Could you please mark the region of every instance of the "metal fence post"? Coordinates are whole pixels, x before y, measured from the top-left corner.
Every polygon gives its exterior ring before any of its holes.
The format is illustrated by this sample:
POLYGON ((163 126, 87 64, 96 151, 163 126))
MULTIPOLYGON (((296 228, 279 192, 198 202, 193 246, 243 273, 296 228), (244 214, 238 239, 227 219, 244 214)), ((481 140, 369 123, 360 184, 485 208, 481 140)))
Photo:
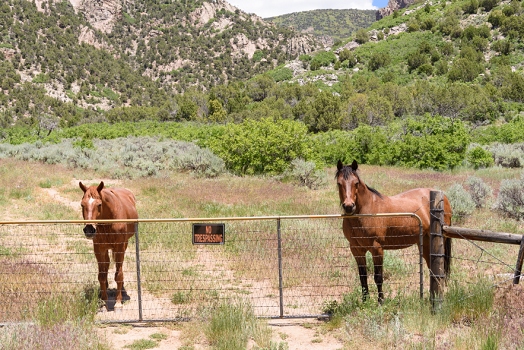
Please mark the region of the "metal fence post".
POLYGON ((279 217, 277 220, 277 231, 278 253, 278 263, 279 285, 279 299, 280 313, 278 317, 283 318, 284 314, 283 295, 283 278, 282 255, 282 250, 281 227, 281 220, 279 217))
POLYGON ((138 304, 139 316, 139 321, 143 321, 142 305, 141 284, 140 262, 140 252, 139 241, 138 222, 136 222, 135 225, 135 241, 136 257, 136 261, 137 283, 138 304))

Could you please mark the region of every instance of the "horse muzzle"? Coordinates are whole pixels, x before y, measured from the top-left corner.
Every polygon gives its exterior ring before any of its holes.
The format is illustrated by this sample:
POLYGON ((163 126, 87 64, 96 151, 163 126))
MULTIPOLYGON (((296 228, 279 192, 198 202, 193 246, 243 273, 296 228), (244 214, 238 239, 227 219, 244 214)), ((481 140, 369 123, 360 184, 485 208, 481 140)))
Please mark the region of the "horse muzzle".
POLYGON ((349 205, 343 204, 342 206, 345 215, 351 215, 355 214, 356 209, 356 205, 355 204, 351 204, 349 205))
POLYGON ((84 227, 83 231, 87 239, 93 239, 96 233, 96 228, 91 224, 89 224, 84 227))

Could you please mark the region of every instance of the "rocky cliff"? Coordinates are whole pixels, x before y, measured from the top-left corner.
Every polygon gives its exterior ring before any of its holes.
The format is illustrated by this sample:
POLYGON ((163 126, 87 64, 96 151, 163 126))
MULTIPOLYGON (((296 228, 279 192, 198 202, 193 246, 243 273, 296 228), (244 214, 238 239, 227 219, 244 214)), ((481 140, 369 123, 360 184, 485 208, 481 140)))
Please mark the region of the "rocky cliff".
POLYGON ((386 16, 390 15, 395 11, 409 6, 413 4, 417 0, 389 0, 388 5, 385 7, 378 10, 376 14, 376 19, 379 20, 386 16))

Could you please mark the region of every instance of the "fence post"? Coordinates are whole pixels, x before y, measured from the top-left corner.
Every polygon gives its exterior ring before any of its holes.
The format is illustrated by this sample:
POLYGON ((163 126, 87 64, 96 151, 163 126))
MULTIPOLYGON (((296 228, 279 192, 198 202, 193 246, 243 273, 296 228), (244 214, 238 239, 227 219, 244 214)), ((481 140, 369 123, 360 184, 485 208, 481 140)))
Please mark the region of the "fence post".
POLYGON ((431 191, 430 194, 430 300, 432 304, 432 308, 433 312, 437 311, 441 307, 442 301, 442 283, 445 277, 444 264, 445 251, 444 250, 444 240, 442 232, 442 225, 444 217, 443 204, 443 192, 439 191, 431 191))
POLYGON ((513 284, 519 284, 520 278, 522 272, 522 268, 524 259, 524 234, 521 239, 520 249, 519 250, 518 257, 515 270, 513 284))
POLYGON ((136 222, 135 225, 135 240, 136 258, 136 262, 137 284, 138 303, 139 317, 139 321, 143 320, 142 300, 141 289, 141 283, 140 262, 140 254, 139 239, 138 226, 138 222, 136 222))
POLYGON ((277 220, 277 232, 278 254, 278 263, 279 285, 279 302, 280 312, 279 317, 282 318, 284 317, 283 302, 283 278, 282 255, 282 251, 281 228, 281 220, 279 217, 277 220))

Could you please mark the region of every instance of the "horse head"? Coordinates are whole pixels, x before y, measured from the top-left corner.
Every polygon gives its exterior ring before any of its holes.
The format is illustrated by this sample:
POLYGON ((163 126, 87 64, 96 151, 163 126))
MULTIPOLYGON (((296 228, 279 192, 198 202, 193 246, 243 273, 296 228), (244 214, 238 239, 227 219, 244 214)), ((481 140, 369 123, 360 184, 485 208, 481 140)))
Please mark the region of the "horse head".
MULTIPOLYGON (((97 187, 93 186, 87 187, 79 181, 79 186, 84 191, 84 195, 81 201, 82 212, 84 220, 96 220, 101 216, 103 207, 102 202, 102 197, 101 192, 104 187, 103 180, 97 187)), ((96 227, 92 224, 88 224, 84 227, 83 231, 86 237, 90 239, 93 239, 96 233, 96 227)))
POLYGON ((359 188, 360 183, 360 179, 356 172, 358 168, 358 164, 354 159, 353 163, 349 166, 344 166, 340 159, 337 164, 337 170, 336 177, 338 189, 339 191, 340 203, 346 215, 351 215, 355 214, 357 207, 357 196, 359 188))

